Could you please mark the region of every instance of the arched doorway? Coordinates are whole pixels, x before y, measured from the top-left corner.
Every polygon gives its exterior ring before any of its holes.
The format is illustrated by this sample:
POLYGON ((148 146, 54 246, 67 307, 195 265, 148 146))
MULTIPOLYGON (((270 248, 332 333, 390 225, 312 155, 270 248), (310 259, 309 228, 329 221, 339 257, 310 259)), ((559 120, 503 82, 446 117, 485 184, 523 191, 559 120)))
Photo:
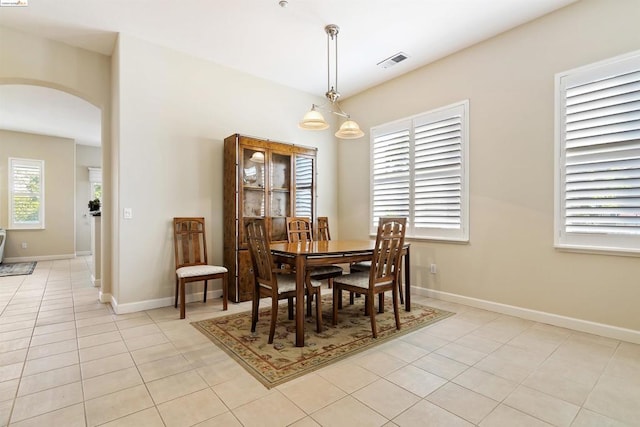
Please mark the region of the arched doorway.
MULTIPOLYGON (((58 142, 67 139, 74 145, 73 154, 74 180, 72 188, 67 189, 72 193, 73 208, 57 206, 55 212, 73 217, 73 224, 71 236, 73 250, 69 253, 67 241, 61 242, 58 251, 49 244, 45 257, 80 255, 91 254, 91 231, 92 219, 89 215, 88 205, 91 195, 92 186, 90 180, 89 167, 103 169, 103 147, 105 119, 102 108, 67 88, 57 87, 44 82, 24 81, 0 81, 0 130, 4 131, 6 146, 10 144, 12 138, 6 136, 23 134, 38 135, 41 142, 49 140, 58 142)), ((55 204, 56 200, 45 200, 45 215, 49 211, 46 207, 55 204)), ((31 233, 32 238, 36 239, 44 233, 31 233)), ((50 157, 49 162, 59 161, 59 157, 50 157)), ((108 256, 108 251, 101 250, 102 256, 108 256)), ((38 157, 37 149, 33 154, 26 154, 38 157)), ((103 187, 105 192, 109 191, 109 185, 103 187)), ((35 258, 44 254, 32 253, 35 258)), ((28 252, 20 255, 30 256, 28 252)))

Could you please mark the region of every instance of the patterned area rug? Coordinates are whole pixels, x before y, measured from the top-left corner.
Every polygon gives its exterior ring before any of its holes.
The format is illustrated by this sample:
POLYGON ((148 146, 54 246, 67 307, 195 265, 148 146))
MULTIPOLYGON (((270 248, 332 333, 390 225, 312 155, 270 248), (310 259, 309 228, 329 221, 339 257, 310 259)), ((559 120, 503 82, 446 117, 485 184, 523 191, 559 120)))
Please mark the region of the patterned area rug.
POLYGON ((28 275, 33 273, 37 262, 6 263, 0 264, 0 277, 8 276, 23 275, 28 275))
POLYGON ((294 347, 295 331, 295 322, 288 320, 286 303, 279 305, 278 320, 273 344, 267 344, 271 312, 270 308, 261 309, 255 334, 250 333, 251 321, 250 311, 194 322, 193 325, 236 360, 249 372, 266 386, 270 388, 392 339, 443 319, 454 314, 450 312, 424 306, 412 302, 412 312, 406 312, 402 306, 400 311, 401 331, 396 330, 390 296, 385 297, 385 313, 377 313, 378 339, 372 338, 370 318, 364 315, 364 298, 356 298, 355 305, 349 305, 346 292, 343 307, 339 312, 337 327, 331 326, 331 314, 332 306, 331 295, 324 295, 323 300, 323 321, 324 331, 319 335, 315 329, 315 317, 307 317, 305 325, 305 348, 294 347))

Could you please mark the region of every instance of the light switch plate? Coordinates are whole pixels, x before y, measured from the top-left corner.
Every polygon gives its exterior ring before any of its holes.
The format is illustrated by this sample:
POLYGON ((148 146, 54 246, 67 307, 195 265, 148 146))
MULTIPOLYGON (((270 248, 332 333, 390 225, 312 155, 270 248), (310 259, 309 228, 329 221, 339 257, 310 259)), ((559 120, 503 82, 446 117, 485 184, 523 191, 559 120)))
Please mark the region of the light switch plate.
POLYGON ((123 213, 124 219, 132 219, 132 209, 130 208, 124 208, 123 213))

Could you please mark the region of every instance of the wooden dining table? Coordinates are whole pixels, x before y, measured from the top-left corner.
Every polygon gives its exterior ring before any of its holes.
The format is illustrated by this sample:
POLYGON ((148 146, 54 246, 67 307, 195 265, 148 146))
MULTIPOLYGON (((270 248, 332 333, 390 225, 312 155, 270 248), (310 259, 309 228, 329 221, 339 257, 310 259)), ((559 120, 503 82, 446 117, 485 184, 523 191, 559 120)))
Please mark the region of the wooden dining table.
MULTIPOLYGON (((306 271, 308 267, 337 264, 349 263, 372 260, 376 240, 331 240, 329 241, 321 241, 286 243, 274 243, 270 245, 273 260, 278 264, 286 264, 295 268, 296 274, 296 294, 295 311, 296 333, 295 346, 304 347, 304 320, 305 316, 304 303, 306 271)), ((404 267, 405 297, 405 310, 410 312, 410 245, 406 242, 403 249, 404 267)))

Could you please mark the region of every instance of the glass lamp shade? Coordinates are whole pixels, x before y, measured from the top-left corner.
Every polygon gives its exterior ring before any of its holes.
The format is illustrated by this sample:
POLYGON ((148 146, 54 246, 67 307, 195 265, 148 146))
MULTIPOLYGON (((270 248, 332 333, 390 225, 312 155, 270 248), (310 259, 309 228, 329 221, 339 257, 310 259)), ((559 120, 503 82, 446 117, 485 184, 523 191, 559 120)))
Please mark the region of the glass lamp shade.
POLYGON ((303 129, 312 130, 323 130, 328 128, 329 124, 325 120, 322 114, 313 108, 305 114, 301 122, 299 122, 299 127, 303 129))
POLYGON ((259 163, 263 164, 265 161, 264 153, 260 152, 254 152, 251 156, 249 160, 255 163, 259 163))
POLYGON ((364 136, 364 133, 356 122, 351 120, 347 120, 341 125, 339 130, 335 134, 336 137, 342 139, 356 139, 364 136))

